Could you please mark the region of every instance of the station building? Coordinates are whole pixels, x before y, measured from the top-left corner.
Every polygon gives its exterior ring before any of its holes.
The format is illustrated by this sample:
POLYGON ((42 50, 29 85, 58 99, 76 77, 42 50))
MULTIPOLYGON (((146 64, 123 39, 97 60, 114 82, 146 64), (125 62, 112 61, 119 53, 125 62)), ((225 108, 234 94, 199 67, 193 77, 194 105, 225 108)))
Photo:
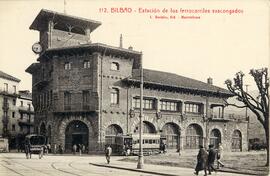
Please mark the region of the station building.
MULTIPOLYGON (((62 145, 65 151, 70 152, 73 144, 84 144, 90 152, 101 151, 106 143, 113 143, 116 135, 129 135, 138 133, 139 119, 140 73, 142 53, 129 48, 115 47, 100 43, 92 43, 90 36, 95 29, 102 24, 99 22, 42 9, 29 28, 40 32, 38 47, 42 48, 36 62, 30 65, 26 70, 32 77, 33 105, 35 109, 35 132, 46 135, 50 145, 62 145)), ((217 144, 221 142, 225 151, 247 151, 247 122, 242 120, 230 118, 226 111, 225 104, 223 100, 233 96, 228 90, 213 85, 211 78, 204 82, 181 76, 176 74, 147 69, 143 69, 144 85, 144 98, 143 133, 159 134, 167 139, 167 147, 173 151, 197 149, 199 145, 217 144)))

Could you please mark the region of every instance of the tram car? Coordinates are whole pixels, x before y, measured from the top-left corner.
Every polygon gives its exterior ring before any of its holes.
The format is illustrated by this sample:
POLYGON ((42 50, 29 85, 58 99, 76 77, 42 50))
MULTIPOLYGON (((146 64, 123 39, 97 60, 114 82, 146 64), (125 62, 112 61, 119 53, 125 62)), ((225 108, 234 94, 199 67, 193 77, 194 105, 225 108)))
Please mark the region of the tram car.
POLYGON ((32 154, 37 154, 39 155, 39 159, 41 159, 43 157, 44 147, 46 143, 46 139, 45 136, 34 134, 30 134, 25 137, 25 151, 27 159, 28 159, 29 157, 30 159, 32 154))
MULTIPOLYGON (((115 139, 115 151, 120 154, 123 155, 129 155, 127 154, 138 155, 139 153, 139 134, 131 134, 133 135, 129 135, 117 136, 115 139)), ((160 153, 162 142, 165 140, 158 134, 143 134, 143 139, 142 143, 143 151, 144 155, 150 155, 160 153)))

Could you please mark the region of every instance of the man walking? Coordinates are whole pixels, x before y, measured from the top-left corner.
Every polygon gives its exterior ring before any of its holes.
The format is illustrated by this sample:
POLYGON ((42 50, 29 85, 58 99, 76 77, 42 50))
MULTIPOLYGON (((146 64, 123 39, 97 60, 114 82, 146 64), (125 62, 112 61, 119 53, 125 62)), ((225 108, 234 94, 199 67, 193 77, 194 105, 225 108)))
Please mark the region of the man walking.
POLYGON ((195 170, 196 172, 193 174, 198 175, 199 173, 199 171, 204 170, 205 176, 207 175, 207 164, 208 154, 207 152, 201 144, 199 147, 199 149, 200 147, 199 152, 197 156, 197 164, 195 170))
POLYGON ((105 154, 108 165, 110 162, 110 157, 112 153, 112 147, 111 149, 110 145, 108 145, 105 150, 105 154))
POLYGON ((208 169, 209 175, 211 175, 211 171, 216 171, 215 167, 214 169, 214 164, 216 156, 216 152, 213 147, 215 147, 211 144, 210 143, 209 148, 208 154, 209 152, 208 157, 208 169))
POLYGON ((217 155, 217 168, 218 170, 220 166, 223 167, 224 167, 224 165, 221 160, 223 157, 223 148, 221 143, 219 143, 219 145, 217 155))

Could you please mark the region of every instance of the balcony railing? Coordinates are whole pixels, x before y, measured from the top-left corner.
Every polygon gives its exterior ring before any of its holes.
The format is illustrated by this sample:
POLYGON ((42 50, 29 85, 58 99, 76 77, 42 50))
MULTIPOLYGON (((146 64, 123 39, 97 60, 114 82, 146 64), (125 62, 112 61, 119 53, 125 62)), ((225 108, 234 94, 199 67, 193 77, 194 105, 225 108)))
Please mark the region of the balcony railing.
POLYGON ((61 106, 54 107, 54 112, 86 112, 95 111, 97 107, 95 106, 96 105, 92 106, 89 104, 77 103, 75 103, 71 104, 62 106, 62 109, 61 106))
POLYGON ((9 117, 7 116, 3 116, 2 121, 4 125, 8 124, 9 122, 9 117))
POLYGON ((9 103, 8 102, 4 102, 3 104, 3 108, 2 106, 3 110, 8 110, 9 108, 9 103))

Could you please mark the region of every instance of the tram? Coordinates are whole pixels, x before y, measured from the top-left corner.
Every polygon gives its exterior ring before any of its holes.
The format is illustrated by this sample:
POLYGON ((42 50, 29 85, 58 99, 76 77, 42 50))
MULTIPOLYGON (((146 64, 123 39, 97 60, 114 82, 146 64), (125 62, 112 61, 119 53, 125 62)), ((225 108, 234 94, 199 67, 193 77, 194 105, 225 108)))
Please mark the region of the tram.
MULTIPOLYGON (((139 148, 140 144, 139 138, 139 134, 134 134, 130 135, 126 135, 116 136, 115 139, 115 152, 122 155, 126 155, 129 154, 129 152, 128 152, 129 150, 131 155, 138 155, 139 153, 139 148)), ((150 155, 160 153, 161 149, 161 145, 163 145, 164 139, 158 134, 143 134, 142 139, 143 137, 142 146, 144 155, 150 155)))
POLYGON ((25 147, 26 159, 31 158, 31 154, 37 154, 39 155, 39 159, 41 159, 43 156, 43 152, 44 152, 43 150, 46 143, 46 139, 45 136, 34 134, 30 134, 25 137, 25 147))

